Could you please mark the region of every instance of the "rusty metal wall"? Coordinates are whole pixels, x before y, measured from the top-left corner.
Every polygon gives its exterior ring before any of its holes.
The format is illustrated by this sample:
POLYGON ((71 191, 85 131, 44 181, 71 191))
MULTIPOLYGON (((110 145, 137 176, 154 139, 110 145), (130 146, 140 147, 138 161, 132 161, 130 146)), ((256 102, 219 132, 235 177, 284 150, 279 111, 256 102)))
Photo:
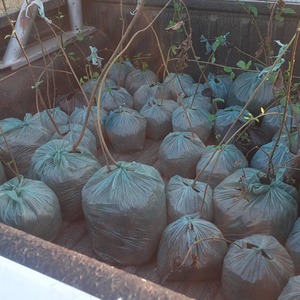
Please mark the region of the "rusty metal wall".
MULTIPOLYGON (((193 32, 192 40, 197 54, 203 60, 207 60, 208 56, 205 55, 205 45, 199 41, 202 34, 206 37, 212 39, 225 33, 230 32, 227 39, 231 44, 252 55, 259 49, 260 40, 256 28, 237 0, 212 0, 208 1, 196 0, 189 0, 184 1, 189 9, 193 32)), ((109 36, 116 46, 121 37, 121 25, 120 0, 91 0, 85 2, 85 19, 88 24, 92 24, 101 30, 109 36)), ((153 54, 154 58, 149 60, 150 66, 157 71, 162 64, 162 61, 158 53, 158 49, 156 40, 150 28, 147 32, 140 34, 130 47, 128 53, 131 57, 140 52, 153 54)), ((175 33, 172 35, 165 30, 169 21, 173 16, 173 4, 170 4, 154 25, 155 30, 159 37, 162 48, 165 54, 172 44, 183 40, 186 36, 175 33)), ((284 22, 275 22, 273 30, 273 40, 279 40, 283 43, 288 43, 296 30, 300 14, 300 4, 291 4, 286 1, 288 7, 292 7, 297 13, 297 15, 287 15, 284 22)), ((234 66, 240 60, 250 60, 245 55, 227 47, 217 52, 217 63, 234 66)), ((266 36, 270 12, 265 1, 248 1, 257 7, 259 16, 257 19, 258 26, 262 36, 266 36)), ((145 15, 150 21, 168 1, 153 0, 147 0, 145 8, 145 15)), ((130 11, 134 10, 136 3, 134 0, 123 0, 123 18, 126 27, 132 19, 130 11)), ((142 15, 135 29, 136 30, 148 24, 146 18, 142 15)), ((192 72, 197 79, 197 68, 192 67, 188 72, 192 72)), ((211 67, 210 71, 220 72, 220 68, 211 67)), ((300 73, 300 61, 297 64, 298 76, 300 73)), ((275 51, 280 47, 273 43, 275 51)), ((298 49, 298 57, 300 53, 298 49)))

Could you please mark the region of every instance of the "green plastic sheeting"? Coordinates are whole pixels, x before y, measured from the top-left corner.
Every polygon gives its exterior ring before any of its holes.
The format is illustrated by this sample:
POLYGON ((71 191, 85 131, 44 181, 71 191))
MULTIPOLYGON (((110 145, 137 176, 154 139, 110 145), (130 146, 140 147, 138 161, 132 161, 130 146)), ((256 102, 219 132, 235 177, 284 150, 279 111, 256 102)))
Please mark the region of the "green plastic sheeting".
POLYGON ((40 121, 42 126, 48 129, 52 134, 56 133, 56 130, 49 116, 50 115, 54 122, 55 122, 56 126, 65 125, 69 122, 69 117, 67 113, 62 110, 58 107, 56 107, 52 109, 45 110, 34 115, 35 117, 39 118, 40 121))
POLYGON ((227 245, 222 234, 218 228, 212 223, 191 215, 183 217, 168 225, 163 234, 159 247, 157 258, 157 270, 159 275, 163 280, 176 281, 194 281, 220 279, 221 274, 223 259, 227 251, 227 245))
POLYGON ((252 71, 254 72, 245 72, 241 74, 235 79, 230 87, 228 97, 226 104, 228 106, 236 105, 245 106, 246 102, 248 104, 246 108, 254 115, 257 115, 261 113, 261 108, 265 109, 271 104, 274 99, 273 90, 273 83, 267 80, 263 81, 265 76, 259 76, 259 73, 252 71), (260 85, 261 83, 261 87, 256 93, 256 90, 260 85), (251 97, 251 103, 249 101, 251 97))
POLYGON ((172 123, 173 131, 182 132, 190 131, 198 135, 198 136, 204 143, 207 142, 212 130, 212 123, 210 119, 209 121, 208 115, 208 111, 200 108, 188 107, 184 108, 182 105, 173 112, 172 117, 172 123))
MULTIPOLYGON (((69 123, 71 124, 59 126, 59 130, 62 135, 63 136, 59 136, 57 133, 52 136, 51 140, 56 139, 60 139, 69 141, 71 145, 75 144, 81 135, 84 126, 80 124, 73 123, 69 123)), ((83 136, 79 145, 81 147, 88 149, 92 154, 96 156, 97 154, 96 138, 88 128, 86 128, 85 127, 83 136)))
POLYGON ((36 180, 27 179, 22 176, 19 178, 15 177, 2 185, 0 185, 0 222, 41 238, 47 240, 53 240, 59 233, 62 221, 60 207, 57 197, 53 191, 43 182, 36 180))
POLYGON ((95 156, 85 148, 78 147, 76 152, 72 152, 73 145, 64 140, 52 140, 37 149, 32 158, 30 170, 30 177, 34 179, 39 179, 48 185, 56 194, 59 200, 62 212, 62 216, 65 221, 72 221, 78 219, 82 214, 82 202, 81 191, 83 186, 100 167, 100 166, 95 156))
POLYGON ((294 226, 288 237, 287 241, 285 246, 288 251, 290 255, 293 260, 295 267, 295 273, 296 275, 300 275, 300 219, 299 217, 296 221, 294 226))
MULTIPOLYGON (((98 132, 98 114, 99 116, 101 129, 104 138, 108 138, 107 137, 104 127, 105 122, 108 114, 105 110, 96 106, 92 106, 91 111, 88 118, 87 125, 87 126, 96 138, 96 143, 97 147, 100 146, 100 142, 98 132)), ((86 116, 89 108, 85 107, 83 108, 76 108, 73 112, 70 117, 70 123, 75 123, 79 124, 84 125, 86 116)))
POLYGON ((213 145, 209 145, 205 150, 196 167, 196 171, 197 175, 199 175, 197 179, 202 182, 207 182, 213 189, 220 183, 229 175, 238 169, 248 167, 248 162, 245 157, 243 153, 235 146, 231 144, 217 146, 213 145))
POLYGON ((148 138, 155 140, 161 140, 172 131, 172 112, 180 106, 173 100, 161 99, 150 98, 140 111, 140 114, 146 119, 147 123, 147 127, 146 134, 148 138))
POLYGON ((146 136, 146 130, 147 122, 143 116, 138 112, 132 109, 123 107, 119 107, 119 108, 115 110, 110 112, 106 120, 105 125, 105 129, 109 139, 115 151, 121 153, 129 153, 139 151, 143 149, 145 144, 146 136))
MULTIPOLYGON (((231 86, 233 82, 231 77, 228 75, 219 75, 215 76, 211 73, 208 74, 207 80, 208 82, 204 84, 205 89, 206 88, 210 88, 212 93, 212 97, 215 98, 220 98, 224 100, 226 104, 226 102, 228 98, 228 94, 231 86)), ((219 103, 221 107, 226 105, 221 102, 217 102, 219 103)))
MULTIPOLYGON (((0 121, 0 126, 2 130, 0 134, 0 147, 2 159, 13 168, 12 160, 14 159, 17 165, 19 174, 27 175, 31 158, 36 149, 50 140, 52 135, 51 132, 41 125, 40 118, 36 115, 26 114, 23 121, 16 118, 8 118, 0 121), (12 159, 11 153, 14 157, 12 159)), ((17 174, 13 172, 4 164, 7 176, 12 178, 17 174)))
POLYGON ((3 184, 6 180, 6 176, 5 171, 1 162, 0 163, 0 184, 3 184))
POLYGON ((159 81, 158 75, 156 73, 149 69, 143 70, 138 69, 134 69, 129 73, 127 74, 125 86, 126 89, 132 96, 142 85, 147 84, 155 83, 159 81))
POLYGON ((160 170, 167 179, 175 175, 179 175, 186 178, 194 178, 195 176, 196 167, 197 163, 201 157, 206 147, 197 135, 190 132, 172 132, 165 137, 160 146, 159 151, 160 170))
POLYGON ((231 125, 235 122, 240 114, 242 115, 238 119, 241 124, 245 124, 248 120, 245 118, 249 118, 249 111, 247 110, 243 110, 243 107, 236 105, 233 106, 218 110, 215 115, 215 120, 214 129, 217 140, 220 141, 223 139, 231 125))
POLYGON ((214 213, 214 222, 222 232, 225 237, 230 240, 235 240, 256 234, 272 235, 282 243, 284 243, 293 227, 296 220, 297 214, 298 193, 294 187, 282 182, 280 178, 271 180, 267 178, 266 174, 259 170, 251 168, 244 168, 236 171, 222 182, 215 188, 213 193, 214 213))
POLYGON ((268 172, 269 168, 272 175, 279 175, 284 176, 284 180, 288 183, 292 183, 297 178, 297 174, 296 170, 299 164, 298 159, 296 155, 290 152, 289 145, 281 142, 277 144, 275 140, 261 146, 252 158, 250 163, 250 167, 258 169, 264 172, 268 172), (270 159, 273 152, 274 152, 272 158, 270 164, 270 159))
POLYGON ((276 300, 288 281, 290 277, 294 275, 294 265, 289 255, 284 247, 272 236, 260 235, 254 235, 237 241, 231 245, 224 259, 222 275, 222 292, 227 299, 234 300, 276 300))
POLYGON ((278 298, 278 300, 296 300, 300 299, 300 276, 294 276, 290 278, 287 284, 283 290, 278 298))
POLYGON ((168 220, 168 224, 178 219, 183 216, 197 213, 201 218, 211 222, 213 221, 213 211, 212 192, 212 188, 205 183, 197 181, 196 182, 192 179, 184 178, 178 175, 176 175, 171 178, 166 187, 167 204, 168 220))
POLYGON ((161 235, 167 223, 165 190, 164 183, 158 171, 150 166, 134 162, 130 163, 124 162, 118 162, 117 166, 103 167, 93 175, 84 187, 82 191, 84 216, 88 227, 94 250, 101 260, 114 264, 125 265, 137 265, 145 263, 153 256, 157 249, 161 235))
POLYGON ((169 90, 164 85, 157 82, 155 83, 150 83, 142 85, 134 94, 133 97, 133 108, 139 112, 149 99, 153 97, 157 99, 171 99, 171 94, 169 90))
POLYGON ((170 91, 172 98, 173 99, 177 101, 178 96, 182 94, 186 94, 187 90, 192 87, 192 86, 195 82, 193 78, 189 75, 184 73, 170 73, 165 78, 163 82, 163 85, 170 91))
POLYGON ((191 87, 187 87, 184 94, 182 94, 178 97, 177 102, 181 105, 185 105, 185 107, 200 108, 205 110, 209 112, 209 113, 213 113, 213 105, 210 97, 205 96, 203 92, 204 92, 204 85, 203 85, 199 83, 194 83, 191 87))
POLYGON ((127 75, 133 70, 133 66, 130 61, 126 60, 123 61, 114 63, 109 70, 107 76, 107 78, 112 79, 117 85, 118 86, 125 87, 126 79, 127 75))

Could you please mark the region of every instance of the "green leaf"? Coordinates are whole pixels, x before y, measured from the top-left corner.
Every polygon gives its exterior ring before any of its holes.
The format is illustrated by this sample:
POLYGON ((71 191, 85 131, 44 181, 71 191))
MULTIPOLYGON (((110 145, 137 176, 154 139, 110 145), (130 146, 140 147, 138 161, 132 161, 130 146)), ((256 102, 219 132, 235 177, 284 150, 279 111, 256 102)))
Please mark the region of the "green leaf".
POLYGON ((256 18, 258 15, 258 11, 256 7, 254 5, 250 4, 248 4, 247 2, 246 7, 256 18))
POLYGON ((36 82, 32 87, 31 85, 31 89, 35 89, 39 87, 44 81, 43 80, 41 81, 36 82))
POLYGON ((213 65, 216 61, 216 59, 214 55, 213 55, 211 59, 211 62, 213 65))
POLYGON ((274 19, 280 22, 283 22, 284 21, 284 17, 283 17, 279 14, 275 14, 274 18, 276 18, 274 19))
POLYGON ((219 102, 225 103, 225 100, 221 98, 214 98, 213 101, 214 102, 216 103, 219 102))
POLYGON ((98 72, 94 72, 92 75, 92 79, 93 77, 94 79, 99 77, 100 74, 98 72))
POLYGON ((283 13, 288 14, 296 14, 296 11, 294 9, 286 7, 286 8, 283 9, 283 13))
POLYGON ((213 43, 212 48, 212 50, 215 51, 216 51, 216 50, 219 46, 220 45, 220 41, 218 40, 217 40, 213 43))
POLYGON ((213 114, 208 114, 208 116, 207 116, 209 121, 213 122, 214 120, 215 122, 216 116, 213 114))
POLYGON ((172 45, 170 48, 171 52, 175 55, 177 54, 177 46, 176 45, 172 45))
POLYGON ((232 72, 232 68, 228 66, 225 66, 224 69, 225 72, 230 73, 232 72))
POLYGON ((246 69, 249 69, 252 63, 251 59, 249 62, 248 60, 248 63, 246 65, 246 69))
POLYGON ((241 60, 235 64, 237 65, 237 66, 243 69, 246 69, 247 64, 243 61, 241 60))

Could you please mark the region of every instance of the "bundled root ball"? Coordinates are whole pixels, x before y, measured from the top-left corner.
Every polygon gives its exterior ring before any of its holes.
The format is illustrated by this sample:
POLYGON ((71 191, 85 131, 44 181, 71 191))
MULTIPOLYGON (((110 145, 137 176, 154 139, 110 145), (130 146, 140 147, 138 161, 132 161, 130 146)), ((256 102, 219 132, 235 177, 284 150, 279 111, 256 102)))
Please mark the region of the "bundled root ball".
POLYGON ((0 222, 8 225, 43 239, 51 241, 58 235, 61 227, 62 220, 60 207, 58 199, 55 193, 43 182, 36 180, 27 179, 22 176, 18 177, 15 177, 0 186, 0 222))
POLYGON ((168 225, 163 234, 159 247, 157 258, 157 270, 159 275, 163 280, 176 281, 194 281, 220 279, 221 275, 223 259, 227 251, 227 245, 220 230, 212 223, 204 220, 196 216, 185 216, 168 225))
POLYGON ((157 249, 161 235, 166 225, 167 220, 166 215, 166 200, 165 196, 164 183, 158 171, 150 166, 138 163, 117 162, 117 165, 102 168, 93 175, 84 187, 82 192, 83 200, 83 209, 92 242, 93 248, 97 255, 103 260, 107 262, 122 265, 137 265, 145 263, 153 256, 157 249))

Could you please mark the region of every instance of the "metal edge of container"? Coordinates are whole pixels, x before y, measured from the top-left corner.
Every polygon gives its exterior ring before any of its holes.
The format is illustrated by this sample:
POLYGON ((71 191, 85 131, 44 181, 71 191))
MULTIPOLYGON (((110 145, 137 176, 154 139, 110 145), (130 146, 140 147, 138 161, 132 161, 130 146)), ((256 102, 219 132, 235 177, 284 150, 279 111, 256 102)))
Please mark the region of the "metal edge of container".
POLYGON ((29 268, 73 287, 101 299, 141 299, 139 300, 148 299, 179 299, 192 299, 183 295, 167 289, 138 277, 96 260, 33 236, 4 224, 0 223, 0 256, 4 257, 29 268))

